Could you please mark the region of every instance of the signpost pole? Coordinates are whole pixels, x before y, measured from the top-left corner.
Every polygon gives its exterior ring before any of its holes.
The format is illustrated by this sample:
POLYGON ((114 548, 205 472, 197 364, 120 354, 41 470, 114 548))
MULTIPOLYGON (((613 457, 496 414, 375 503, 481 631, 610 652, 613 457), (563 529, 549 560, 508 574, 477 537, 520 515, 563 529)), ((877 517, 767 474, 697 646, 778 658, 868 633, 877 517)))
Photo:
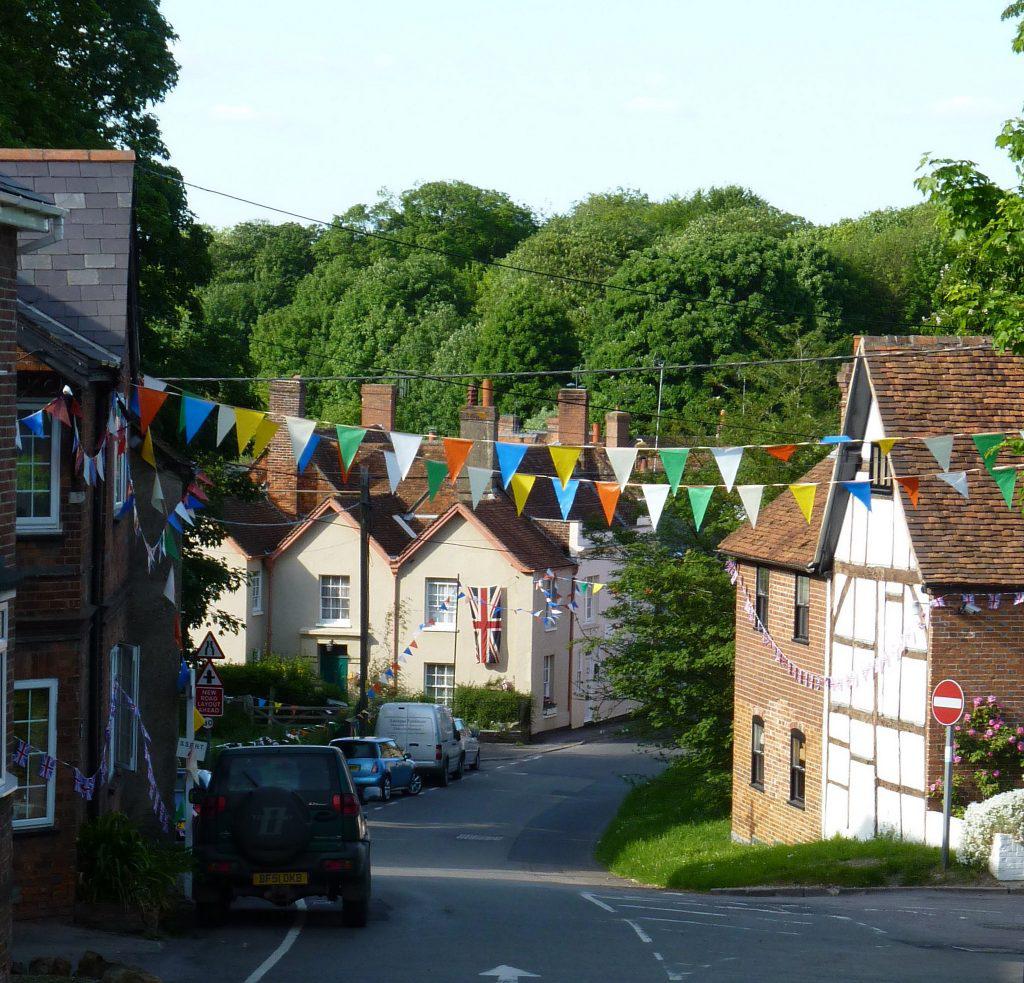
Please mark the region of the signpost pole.
POLYGON ((943 826, 942 841, 942 866, 944 871, 948 870, 949 864, 949 846, 952 784, 953 778, 953 725, 947 725, 944 758, 943 826))
MULTIPOLYGON (((186 761, 184 788, 185 831, 185 845, 187 849, 191 849, 193 845, 193 808, 189 798, 193 786, 192 769, 188 766, 191 762, 191 752, 186 761)), ((191 664, 189 670, 189 681, 187 693, 186 707, 185 736, 189 742, 193 742, 195 738, 195 693, 196 677, 194 664, 191 664)), ((186 873, 184 877, 185 894, 187 899, 192 900, 192 873, 186 873)))

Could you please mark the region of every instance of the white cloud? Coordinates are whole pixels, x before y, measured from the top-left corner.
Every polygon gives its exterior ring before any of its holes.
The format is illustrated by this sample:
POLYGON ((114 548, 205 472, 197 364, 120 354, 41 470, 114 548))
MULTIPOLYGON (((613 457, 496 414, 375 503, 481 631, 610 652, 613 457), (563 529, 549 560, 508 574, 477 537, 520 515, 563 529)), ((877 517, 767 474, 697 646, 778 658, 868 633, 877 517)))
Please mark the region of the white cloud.
POLYGON ((258 117, 258 113, 251 105, 243 104, 230 104, 218 103, 210 107, 209 114, 212 119, 227 122, 244 122, 255 121, 258 117))
POLYGON ((677 108, 676 100, 664 97, 645 95, 636 95, 626 101, 624 105, 627 110, 631 112, 649 114, 665 114, 674 113, 677 108))

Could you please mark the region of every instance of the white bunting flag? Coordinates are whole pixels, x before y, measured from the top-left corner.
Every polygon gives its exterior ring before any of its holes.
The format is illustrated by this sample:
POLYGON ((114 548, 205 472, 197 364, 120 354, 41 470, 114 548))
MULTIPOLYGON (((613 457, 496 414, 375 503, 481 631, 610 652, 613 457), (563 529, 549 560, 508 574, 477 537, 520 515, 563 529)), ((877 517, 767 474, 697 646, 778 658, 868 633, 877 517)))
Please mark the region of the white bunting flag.
POLYGON ((421 435, 397 432, 392 432, 389 434, 402 481, 406 478, 421 444, 422 439, 421 435))
POLYGON ((157 378, 143 374, 142 383, 143 388, 159 391, 165 391, 167 387, 167 383, 157 378))
POLYGON ((165 501, 162 486, 159 477, 159 473, 154 473, 154 480, 151 498, 151 501, 154 508, 162 512, 162 507, 165 501))
POLYGON ((176 597, 174 571, 173 564, 169 571, 163 594, 172 604, 172 605, 176 603, 176 597))
POLYGON ((289 435, 293 456, 300 471, 305 463, 303 459, 307 446, 312 438, 316 427, 316 421, 298 417, 284 416, 289 435))
POLYGON ((178 515, 187 523, 192 526, 194 526, 193 516, 185 506, 183 502, 179 502, 174 509, 174 513, 178 515))
POLYGON ((218 404, 216 431, 216 444, 219 445, 235 425, 236 421, 234 407, 223 404, 218 404))
POLYGON ((948 484, 965 499, 969 498, 969 493, 967 475, 966 471, 960 471, 956 472, 947 472, 937 475, 937 477, 948 484))
POLYGON ((951 435, 946 435, 927 438, 923 441, 936 460, 943 472, 948 472, 950 464, 954 437, 951 435))
POLYGON ((492 477, 492 473, 490 469, 469 466, 466 470, 468 474, 471 494, 472 507, 475 509, 489 485, 492 477))
POLYGON ((638 451, 635 447, 623 447, 621 448, 606 448, 605 451, 621 491, 625 489, 635 464, 638 451))
POLYGON ((642 488, 652 523, 652 528, 656 529, 660 520, 661 515, 671 487, 666 484, 642 484, 642 488))
POLYGON ((741 486, 737 486, 737 490, 747 516, 752 526, 756 527, 757 520, 760 510, 764 487, 763 485, 745 485, 741 486))
POLYGON ((744 447, 727 447, 725 448, 712 448, 711 452, 717 464, 726 486, 727 491, 731 491, 734 483, 741 460, 744 447))
POLYGON ((383 451, 391 493, 395 493, 402 479, 402 475, 395 454, 390 451, 383 451))

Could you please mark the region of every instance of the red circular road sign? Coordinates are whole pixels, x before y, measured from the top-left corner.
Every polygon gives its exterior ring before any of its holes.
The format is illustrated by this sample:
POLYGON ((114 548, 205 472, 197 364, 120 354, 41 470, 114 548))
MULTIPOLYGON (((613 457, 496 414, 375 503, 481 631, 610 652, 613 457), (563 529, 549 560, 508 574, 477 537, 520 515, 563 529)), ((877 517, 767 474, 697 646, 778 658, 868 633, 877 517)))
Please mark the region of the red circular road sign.
POLYGON ((955 680, 945 679, 936 685, 932 695, 931 705, 933 717, 942 725, 951 726, 959 721, 964 711, 965 699, 962 688, 955 680))

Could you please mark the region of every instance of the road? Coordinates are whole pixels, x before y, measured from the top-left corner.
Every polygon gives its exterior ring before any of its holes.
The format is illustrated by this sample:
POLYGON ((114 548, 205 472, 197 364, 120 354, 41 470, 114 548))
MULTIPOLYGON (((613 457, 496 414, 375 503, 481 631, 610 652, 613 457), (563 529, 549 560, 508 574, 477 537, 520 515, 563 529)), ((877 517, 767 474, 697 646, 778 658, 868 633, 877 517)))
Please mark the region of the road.
POLYGON ((999 894, 911 892, 800 898, 710 896, 642 889, 604 874, 591 858, 594 841, 614 813, 631 780, 656 773, 662 765, 651 751, 623 740, 602 739, 560 749, 484 747, 483 769, 446 789, 431 788, 419 797, 367 804, 374 838, 374 898, 367 929, 343 929, 338 906, 311 901, 305 910, 277 909, 256 901, 237 906, 227 927, 161 943, 134 958, 170 983, 215 980, 219 983, 325 983, 356 980, 374 983, 499 981, 517 978, 499 967, 512 967, 549 983, 698 980, 741 981, 897 980, 901 981, 1024 980, 1024 898, 999 894))

